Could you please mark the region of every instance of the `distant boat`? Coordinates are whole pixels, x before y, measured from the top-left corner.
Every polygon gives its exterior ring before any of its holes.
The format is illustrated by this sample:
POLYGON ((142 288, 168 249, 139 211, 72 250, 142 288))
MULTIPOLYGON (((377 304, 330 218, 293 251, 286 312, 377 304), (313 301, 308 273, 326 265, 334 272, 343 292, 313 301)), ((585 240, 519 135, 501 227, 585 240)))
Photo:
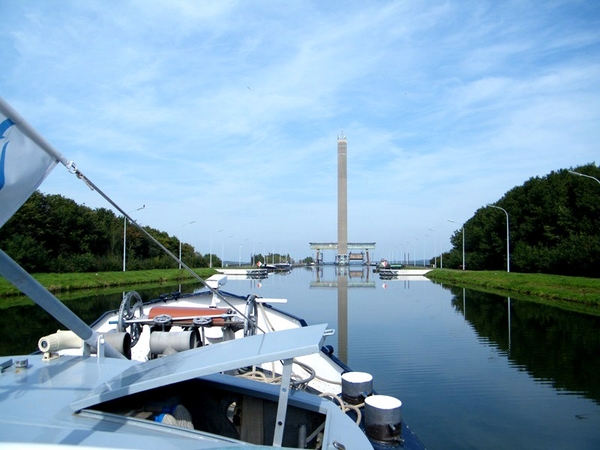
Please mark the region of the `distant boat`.
POLYGON ((273 272, 290 272, 293 268, 292 264, 288 263, 289 262, 285 262, 283 263, 267 264, 262 266, 262 268, 266 268, 268 271, 273 272))
POLYGON ((229 276, 233 276, 251 279, 263 279, 268 277, 268 270, 265 268, 247 269, 225 268, 215 269, 220 273, 222 273, 229 276))
POLYGON ((385 259, 381 259, 377 264, 374 270, 373 271, 374 273, 383 272, 391 270, 396 270, 403 269, 405 265, 397 263, 393 264, 388 261, 385 259))

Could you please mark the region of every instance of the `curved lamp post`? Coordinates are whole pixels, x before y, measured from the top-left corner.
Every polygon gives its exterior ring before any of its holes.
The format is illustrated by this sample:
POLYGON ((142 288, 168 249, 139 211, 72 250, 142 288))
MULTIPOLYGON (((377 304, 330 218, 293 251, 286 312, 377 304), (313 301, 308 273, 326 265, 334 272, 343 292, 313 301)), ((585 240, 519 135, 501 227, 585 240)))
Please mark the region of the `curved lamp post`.
POLYGON ((491 204, 487 204, 486 206, 502 210, 505 213, 506 217, 506 221, 507 251, 507 272, 510 272, 510 261, 509 240, 509 216, 506 210, 500 207, 491 204))
MULTIPOLYGON (((210 241, 209 259, 210 260, 209 265, 210 268, 212 268, 212 234, 211 232, 210 241)), ((224 229, 220 229, 219 231, 218 229, 218 233, 224 231, 224 229)))
POLYGON ((592 179, 600 183, 600 180, 592 176, 584 174, 570 170, 568 172, 574 175, 575 175, 592 179))
POLYGON ((429 228, 428 230, 434 233, 433 239, 434 243, 434 268, 437 268, 437 246, 436 233, 434 229, 429 228))
MULTIPOLYGON (((464 224, 462 227, 462 270, 464 271, 466 267, 465 260, 465 233, 464 224)), ((453 223, 458 223, 453 220, 447 219, 447 221, 453 223)))
POLYGON ((190 222, 182 224, 180 228, 179 243, 179 269, 183 268, 182 267, 182 243, 181 239, 182 235, 182 228, 186 225, 192 224, 196 222, 195 220, 190 222))
MULTIPOLYGON (((413 243, 413 249, 414 253, 413 258, 413 266, 417 267, 416 260, 416 243, 413 243)), ((417 238, 415 238, 415 241, 419 241, 419 239, 417 238)))
MULTIPOLYGON (((127 222, 127 218, 125 215, 124 220, 124 238, 123 243, 124 241, 123 248, 123 272, 127 271, 126 270, 126 234, 127 222)), ((134 210, 129 212, 127 215, 131 214, 132 213, 141 210, 145 208, 145 204, 143 206, 134 210)))

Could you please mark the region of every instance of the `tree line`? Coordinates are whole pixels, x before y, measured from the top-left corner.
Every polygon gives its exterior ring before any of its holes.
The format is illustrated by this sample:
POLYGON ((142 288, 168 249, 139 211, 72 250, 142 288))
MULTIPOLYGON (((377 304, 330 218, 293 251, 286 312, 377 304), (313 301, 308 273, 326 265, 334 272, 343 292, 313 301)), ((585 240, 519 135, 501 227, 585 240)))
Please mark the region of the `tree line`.
MULTIPOLYGON (((565 169, 553 172, 544 177, 535 177, 509 191, 493 205, 505 210, 509 217, 510 270, 516 272, 600 277, 600 183, 590 178, 576 176, 565 169)), ((81 272, 122 270, 124 218, 105 208, 92 209, 60 195, 47 195, 37 191, 28 200, 0 230, 0 247, 29 272, 81 272)), ((442 255, 444 268, 462 268, 463 235, 467 270, 507 270, 506 233, 506 216, 503 211, 484 205, 451 236, 452 249, 442 255)), ((136 270, 176 268, 177 263, 151 242, 138 228, 127 225, 127 270, 136 270)), ((209 266, 211 258, 196 251, 192 245, 182 242, 182 258, 186 265, 197 268, 209 266)), ((179 239, 165 232, 146 226, 142 227, 175 255, 179 253, 179 239)), ((249 256, 253 262, 292 261, 289 255, 259 255, 249 256)), ((600 168, 593 164, 588 164, 572 170, 600 180, 600 168)), ((221 267, 221 260, 213 253, 211 262, 214 267, 221 267)))
MULTIPOLYGON (((93 209, 60 195, 49 195, 36 191, 0 230, 0 247, 26 270, 32 273, 53 273, 119 271, 123 269, 123 233, 126 228, 126 270, 143 270, 177 268, 178 264, 129 221, 125 227, 123 216, 117 216, 112 210, 104 208, 93 209)), ((183 263, 194 268, 210 267, 222 267, 222 260, 215 254, 199 254, 191 244, 182 242, 181 251, 183 263)), ((145 230, 175 255, 179 255, 179 239, 165 232, 144 225, 145 230)), ((292 260, 289 254, 270 253, 266 255, 259 254, 244 257, 245 262, 273 263, 292 260)))
POLYGON ((455 231, 451 238, 452 249, 443 255, 444 268, 461 268, 463 253, 463 232, 464 228, 465 267, 469 270, 507 270, 507 259, 510 259, 510 271, 528 273, 542 273, 573 276, 600 277, 600 184, 590 177, 600 179, 600 168, 593 164, 588 164, 572 170, 589 176, 583 178, 565 169, 553 172, 544 177, 534 177, 509 191, 493 205, 505 209, 509 219, 509 252, 507 256, 506 213, 488 205, 482 207, 459 229, 455 231))
MULTIPOLYGON (((26 270, 33 273, 47 272, 58 273, 73 272, 118 271, 123 269, 123 244, 124 218, 105 208, 92 209, 60 195, 46 195, 37 190, 0 230, 0 247, 26 270)), ((161 249, 147 238, 138 228, 128 223, 126 233, 126 264, 127 270, 139 270, 177 268, 178 264, 161 249)), ((209 266, 210 255, 200 255, 191 244, 182 243, 182 259, 188 266, 197 268, 209 266)), ((179 254, 179 239, 167 233, 144 225, 143 228, 175 255, 179 254)), ((213 266, 220 266, 222 261, 214 254, 212 260, 213 266)))

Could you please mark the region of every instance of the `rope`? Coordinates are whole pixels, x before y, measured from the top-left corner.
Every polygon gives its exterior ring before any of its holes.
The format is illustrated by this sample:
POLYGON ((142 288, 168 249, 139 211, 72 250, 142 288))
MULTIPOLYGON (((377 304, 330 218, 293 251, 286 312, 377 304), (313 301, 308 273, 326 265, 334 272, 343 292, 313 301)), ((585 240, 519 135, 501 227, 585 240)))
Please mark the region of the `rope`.
POLYGON ((270 383, 267 378, 265 374, 260 371, 255 370, 241 374, 238 375, 238 377, 243 378, 251 379, 267 383, 270 383))
MULTIPOLYGON (((333 385, 341 385, 341 382, 326 379, 317 375, 315 370, 310 366, 295 359, 293 359, 293 363, 301 368, 308 373, 308 376, 304 378, 298 373, 292 373, 292 386, 297 388, 302 385, 308 385, 308 383, 314 379, 317 379, 333 385)), ((252 371, 237 375, 242 378, 255 379, 270 383, 276 383, 281 380, 281 376, 275 376, 275 363, 272 361, 271 375, 272 373, 271 379, 267 381, 267 376, 262 372, 257 370, 254 365, 252 371)))
POLYGON ((365 405, 363 403, 356 405, 352 405, 345 402, 337 394, 329 393, 321 393, 318 397, 329 397, 336 400, 339 404, 339 405, 343 412, 347 412, 349 410, 353 410, 357 414, 356 423, 360 425, 362 418, 362 414, 359 408, 365 405))
POLYGON ((311 367, 308 365, 294 359, 293 363, 299 366, 303 369, 308 373, 308 377, 303 379, 304 378, 298 378, 300 379, 292 384, 297 385, 305 385, 307 384, 315 378, 316 374, 315 370, 311 367))
POLYGON ((326 378, 320 376, 316 374, 315 373, 315 378, 319 380, 323 381, 327 383, 335 385, 340 385, 341 387, 341 381, 330 380, 326 378))
POLYGON ((275 329, 268 317, 265 310, 264 304, 260 303, 258 305, 261 310, 262 314, 265 319, 266 324, 267 322, 268 328, 271 332, 275 331, 275 329))

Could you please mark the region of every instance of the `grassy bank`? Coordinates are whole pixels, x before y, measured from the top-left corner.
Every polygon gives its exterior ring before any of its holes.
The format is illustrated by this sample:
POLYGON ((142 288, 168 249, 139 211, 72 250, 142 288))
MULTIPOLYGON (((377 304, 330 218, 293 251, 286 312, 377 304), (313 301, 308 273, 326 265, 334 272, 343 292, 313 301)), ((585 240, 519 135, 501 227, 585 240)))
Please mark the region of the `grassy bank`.
MULTIPOLYGON (((171 269, 159 270, 116 272, 82 273, 46 274, 33 274, 34 278, 50 291, 54 293, 62 293, 77 290, 94 289, 158 283, 191 281, 194 277, 185 270, 171 269)), ((20 295, 22 293, 4 278, 0 278, 0 298, 20 295)), ((204 268, 200 269, 194 269, 197 274, 204 279, 216 273, 214 269, 204 268)))
POLYGON ((510 273, 499 271, 467 271, 443 269, 436 269, 425 275, 430 279, 437 282, 455 285, 460 287, 473 288, 503 295, 533 297, 550 301, 578 303, 596 306, 600 306, 600 279, 595 278, 573 277, 542 274, 510 273))

